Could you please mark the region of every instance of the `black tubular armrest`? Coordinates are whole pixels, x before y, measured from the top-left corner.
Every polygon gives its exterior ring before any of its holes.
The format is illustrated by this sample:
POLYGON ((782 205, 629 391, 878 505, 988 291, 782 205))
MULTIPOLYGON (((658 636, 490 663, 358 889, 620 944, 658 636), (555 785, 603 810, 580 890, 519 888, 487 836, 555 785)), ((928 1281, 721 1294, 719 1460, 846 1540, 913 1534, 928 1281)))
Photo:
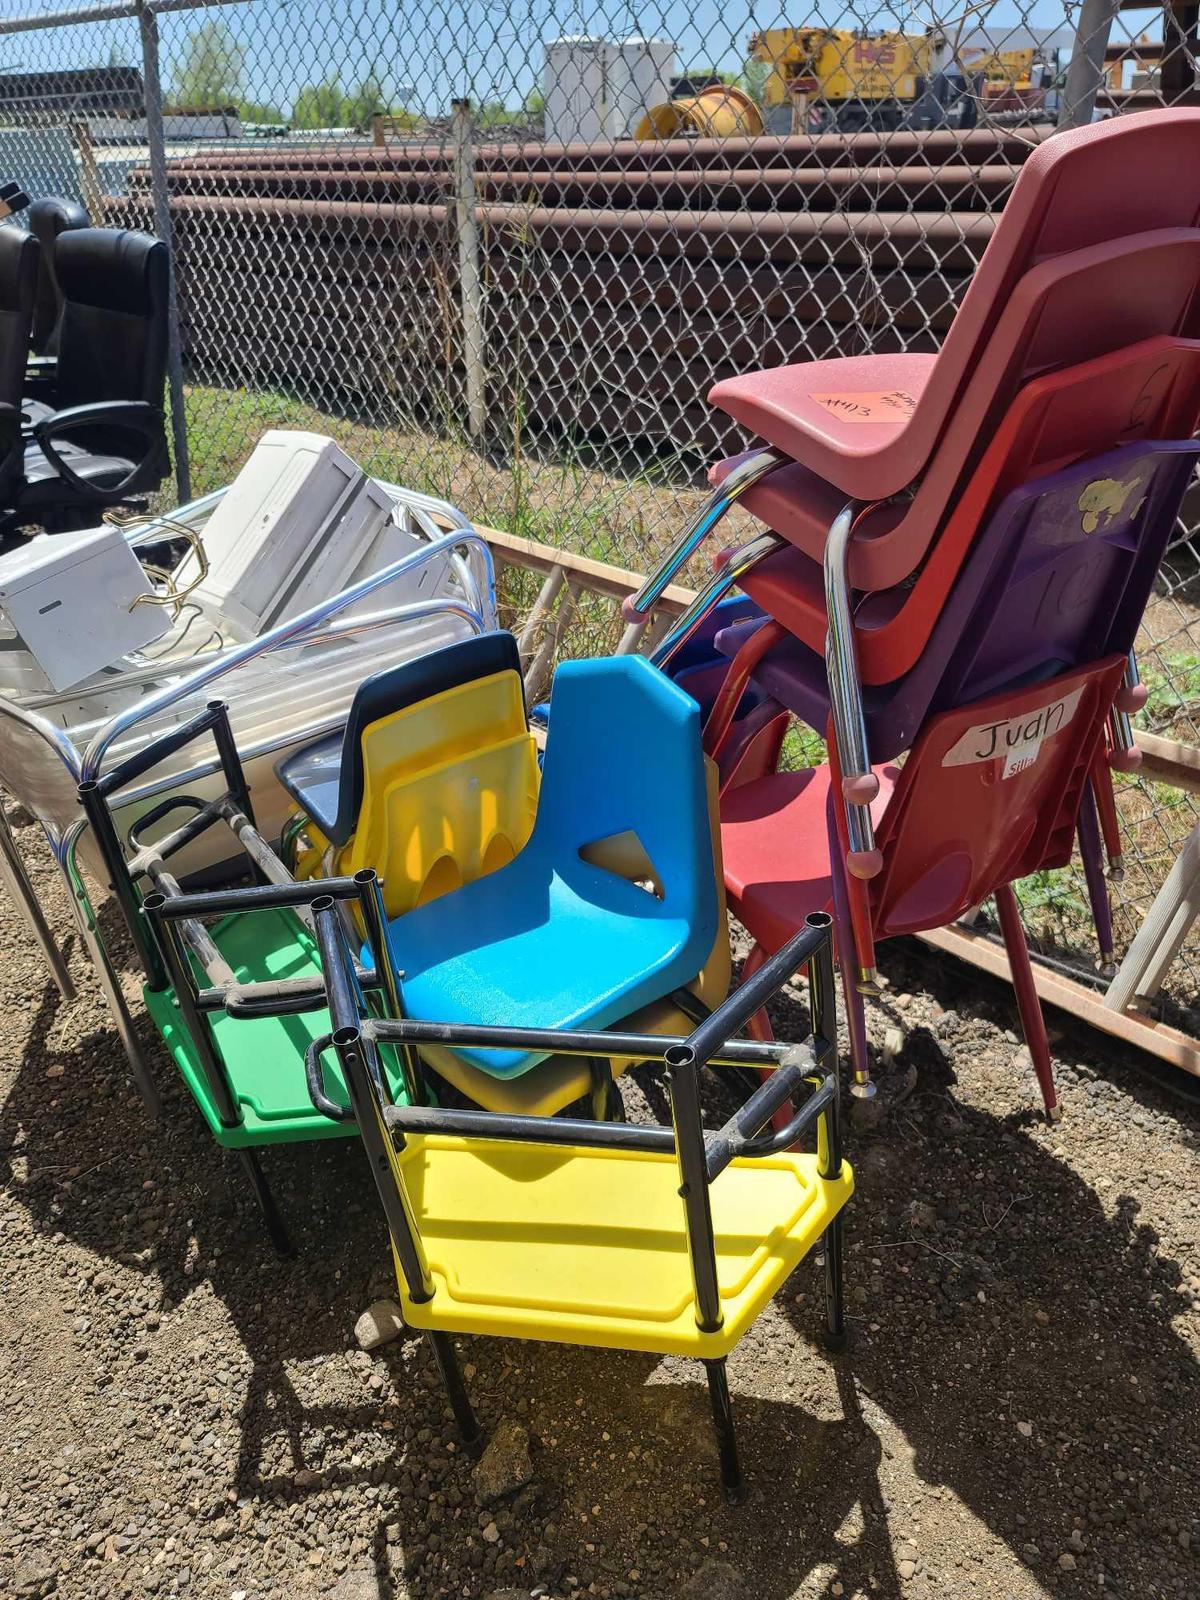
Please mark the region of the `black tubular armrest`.
POLYGON ((721 1046, 738 1035, 749 1020, 830 939, 830 918, 814 915, 808 922, 700 1024, 688 1038, 686 1048, 692 1058, 687 1065, 702 1066, 719 1051, 721 1046))
POLYGON ((321 1058, 324 1052, 332 1047, 332 1034, 325 1034, 313 1040, 306 1049, 304 1059, 306 1083, 310 1099, 315 1109, 328 1119, 339 1123, 352 1121, 354 1114, 350 1106, 340 1106, 329 1098, 324 1089, 321 1058))
POLYGON ((36 423, 32 431, 33 438, 53 465, 62 481, 81 497, 99 504, 108 503, 129 491, 144 468, 163 445, 164 411, 148 402, 117 400, 72 407, 56 412, 36 423), (76 429, 94 426, 128 433, 141 447, 129 474, 116 485, 101 488, 76 475, 52 442, 76 429))

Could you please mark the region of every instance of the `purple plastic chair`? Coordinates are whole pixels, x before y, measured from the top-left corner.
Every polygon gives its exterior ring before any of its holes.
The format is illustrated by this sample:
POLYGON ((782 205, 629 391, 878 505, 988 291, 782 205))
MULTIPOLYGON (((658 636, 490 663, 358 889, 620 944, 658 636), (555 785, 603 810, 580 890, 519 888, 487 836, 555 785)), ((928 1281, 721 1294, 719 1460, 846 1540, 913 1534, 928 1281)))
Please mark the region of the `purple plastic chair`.
MULTIPOLYGON (((1200 452, 1200 442, 1133 442, 1021 486, 1002 501, 973 547, 916 667, 895 683, 861 688, 870 762, 885 762, 911 747, 928 716, 982 699, 1002 688, 1047 677, 1131 648, 1185 491, 1200 452)), ((825 659, 792 636, 774 647, 753 670, 756 684, 822 734, 831 712, 825 659)), ((1103 959, 1112 959, 1111 917, 1104 883, 1094 799, 1089 788, 1084 794, 1080 822, 1080 845, 1103 959)), ((721 630, 716 637, 717 648, 730 659, 763 623, 761 618, 721 630)), ((904 597, 893 591, 865 598, 863 607, 885 609, 904 597)))

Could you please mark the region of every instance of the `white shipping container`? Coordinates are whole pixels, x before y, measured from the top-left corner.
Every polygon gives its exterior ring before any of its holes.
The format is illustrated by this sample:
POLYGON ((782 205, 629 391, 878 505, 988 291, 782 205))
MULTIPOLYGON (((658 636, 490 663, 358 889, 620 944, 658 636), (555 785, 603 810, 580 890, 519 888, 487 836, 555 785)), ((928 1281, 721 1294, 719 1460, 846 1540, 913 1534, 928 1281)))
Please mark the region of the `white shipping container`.
POLYGON ((550 143, 593 143, 628 138, 649 107, 670 99, 670 82, 676 71, 676 53, 673 43, 634 36, 615 41, 585 36, 564 37, 547 44, 543 80, 545 136, 550 143))

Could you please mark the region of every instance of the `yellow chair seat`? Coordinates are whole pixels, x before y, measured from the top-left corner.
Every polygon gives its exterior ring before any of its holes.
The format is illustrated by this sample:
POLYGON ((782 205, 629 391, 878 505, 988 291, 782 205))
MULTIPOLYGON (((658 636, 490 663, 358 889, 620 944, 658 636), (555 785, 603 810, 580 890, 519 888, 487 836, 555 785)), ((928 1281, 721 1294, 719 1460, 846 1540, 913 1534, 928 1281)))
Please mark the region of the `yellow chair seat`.
POLYGON ((851 1196, 854 1181, 848 1163, 837 1181, 820 1178, 815 1156, 789 1153, 757 1160, 735 1160, 710 1188, 723 1319, 720 1330, 706 1334, 697 1327, 677 1163, 673 1155, 496 1141, 469 1141, 445 1135, 409 1135, 396 1160, 434 1284, 432 1300, 414 1304, 401 1273, 398 1279, 405 1320, 415 1328, 493 1336, 522 1337, 713 1359, 726 1355, 851 1196))

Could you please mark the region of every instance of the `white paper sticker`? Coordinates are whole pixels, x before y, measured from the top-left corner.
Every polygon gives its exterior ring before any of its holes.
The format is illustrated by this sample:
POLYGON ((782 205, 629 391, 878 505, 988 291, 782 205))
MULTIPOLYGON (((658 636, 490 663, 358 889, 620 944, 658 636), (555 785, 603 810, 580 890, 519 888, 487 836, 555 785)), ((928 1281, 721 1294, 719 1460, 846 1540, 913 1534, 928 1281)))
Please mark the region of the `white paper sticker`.
POLYGON ((1083 691, 1082 687, 1018 717, 974 725, 965 732, 943 758, 943 767, 982 763, 997 760, 1003 760, 1002 779, 1006 779, 1036 763, 1044 741, 1055 736, 1070 724, 1077 710, 1083 691))

